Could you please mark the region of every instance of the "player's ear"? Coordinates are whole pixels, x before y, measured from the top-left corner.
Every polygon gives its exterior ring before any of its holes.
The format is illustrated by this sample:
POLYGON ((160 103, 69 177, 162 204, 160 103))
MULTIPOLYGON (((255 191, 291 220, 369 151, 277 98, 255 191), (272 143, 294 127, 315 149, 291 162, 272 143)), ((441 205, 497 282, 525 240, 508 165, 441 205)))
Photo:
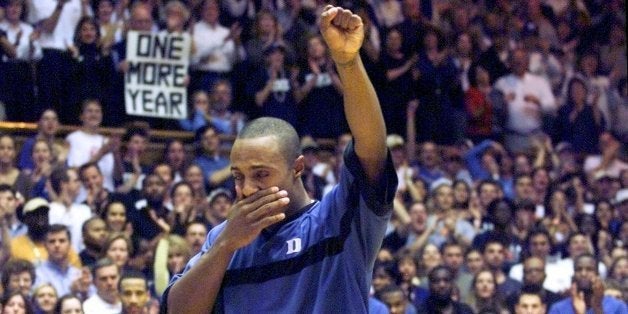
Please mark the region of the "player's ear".
POLYGON ((305 168, 305 164, 304 157, 303 155, 298 155, 300 156, 296 158, 293 164, 293 170, 295 174, 295 178, 299 178, 302 175, 305 168))

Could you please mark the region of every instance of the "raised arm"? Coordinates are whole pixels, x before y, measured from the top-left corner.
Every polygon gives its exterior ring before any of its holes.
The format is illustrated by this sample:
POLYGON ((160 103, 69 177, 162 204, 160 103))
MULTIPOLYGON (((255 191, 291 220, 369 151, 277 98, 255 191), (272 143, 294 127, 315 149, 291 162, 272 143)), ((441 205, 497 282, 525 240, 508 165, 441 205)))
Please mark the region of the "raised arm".
POLYGON ((366 73, 359 53, 364 37, 364 30, 361 18, 348 10, 328 5, 322 14, 320 25, 322 35, 329 48, 343 85, 344 108, 348 123, 355 142, 355 151, 370 181, 374 183, 384 168, 384 162, 386 158, 386 148, 385 144, 386 130, 379 102, 371 82, 366 73))

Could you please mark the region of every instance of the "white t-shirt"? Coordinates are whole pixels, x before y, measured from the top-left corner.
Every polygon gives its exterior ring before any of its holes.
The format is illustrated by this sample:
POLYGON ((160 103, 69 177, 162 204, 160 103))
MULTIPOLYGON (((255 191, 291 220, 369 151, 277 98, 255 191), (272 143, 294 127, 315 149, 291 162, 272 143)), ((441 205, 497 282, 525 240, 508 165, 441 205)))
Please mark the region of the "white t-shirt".
POLYGON ((95 294, 83 302, 83 310, 85 314, 117 314, 121 313, 122 309, 121 301, 115 304, 111 304, 103 300, 98 294, 95 294))
POLYGON ((82 227, 85 221, 92 217, 91 209, 86 204, 77 204, 75 203, 70 206, 69 211, 63 204, 56 202, 50 203, 49 218, 49 224, 61 224, 67 226, 71 235, 71 242, 72 246, 77 253, 83 250, 84 246, 82 234, 82 227))
MULTIPOLYGON (((69 0, 63 7, 57 25, 52 33, 42 32, 41 36, 39 40, 42 48, 48 48, 66 50, 68 46, 72 45, 75 29, 82 15, 82 9, 81 0, 69 0)), ((58 3, 58 0, 29 0, 27 4, 29 13, 28 20, 33 25, 37 24, 53 15, 55 9, 58 3)))
MULTIPOLYGON (((32 46, 33 49, 31 54, 31 46, 29 38, 33 32, 33 27, 26 23, 21 22, 15 27, 6 21, 0 23, 0 29, 6 31, 8 41, 15 45, 17 42, 15 60, 25 61, 36 60, 40 60, 42 56, 41 48, 38 40, 33 41, 32 46), (18 41, 18 33, 19 34, 19 40, 18 41)), ((8 60, 5 55, 5 62, 8 60)))
MULTIPOLYGON (((73 167, 79 167, 88 162, 108 140, 105 136, 98 134, 88 134, 81 130, 79 130, 69 134, 66 139, 70 146, 67 159, 68 166, 73 167)), ((115 189, 113 177, 114 165, 114 159, 113 154, 109 153, 101 158, 98 162, 98 166, 103 176, 105 188, 110 191, 114 191, 115 189)), ((79 202, 84 199, 84 192, 78 198, 79 202)))

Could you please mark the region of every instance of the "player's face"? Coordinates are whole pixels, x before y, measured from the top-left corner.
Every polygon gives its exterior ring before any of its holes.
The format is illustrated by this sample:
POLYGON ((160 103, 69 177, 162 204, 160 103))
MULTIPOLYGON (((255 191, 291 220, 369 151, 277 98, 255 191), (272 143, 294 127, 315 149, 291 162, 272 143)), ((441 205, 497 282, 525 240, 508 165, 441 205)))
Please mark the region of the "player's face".
POLYGON ((299 179, 297 168, 295 164, 300 163, 302 168, 304 163, 302 156, 294 161, 287 161, 285 157, 281 152, 277 138, 273 136, 244 139, 237 139, 234 143, 231 154, 231 167, 235 182, 238 199, 247 197, 260 190, 266 189, 275 186, 287 191, 290 196, 297 179, 299 179))

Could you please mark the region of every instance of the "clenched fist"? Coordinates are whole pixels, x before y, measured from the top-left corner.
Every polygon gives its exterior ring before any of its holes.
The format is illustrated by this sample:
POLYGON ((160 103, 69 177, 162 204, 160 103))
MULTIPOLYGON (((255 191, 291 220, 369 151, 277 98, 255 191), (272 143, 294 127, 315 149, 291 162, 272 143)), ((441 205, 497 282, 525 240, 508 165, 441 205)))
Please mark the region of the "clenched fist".
POLYGON ((324 10, 321 16, 320 23, 321 32, 329 48, 333 60, 339 65, 347 64, 353 62, 358 54, 363 42, 364 36, 364 29, 362 21, 360 17, 349 10, 328 5, 324 10))

